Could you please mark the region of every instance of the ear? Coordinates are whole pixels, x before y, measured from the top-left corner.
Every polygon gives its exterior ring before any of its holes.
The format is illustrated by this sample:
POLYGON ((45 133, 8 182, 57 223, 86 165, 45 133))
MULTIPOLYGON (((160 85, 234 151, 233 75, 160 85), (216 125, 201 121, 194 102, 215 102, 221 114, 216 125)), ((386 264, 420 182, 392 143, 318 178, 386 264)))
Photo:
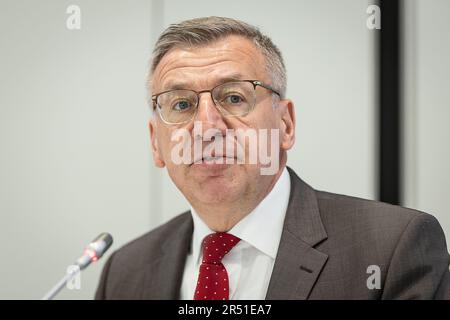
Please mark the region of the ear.
POLYGON ((279 107, 281 114, 281 119, 282 123, 280 131, 280 145, 283 150, 288 150, 292 148, 295 142, 295 130, 296 122, 294 105, 292 101, 287 99, 279 101, 280 105, 279 107))
POLYGON ((165 167, 165 163, 162 159, 162 156, 158 146, 156 136, 157 124, 155 119, 154 117, 149 120, 149 128, 151 145, 152 153, 155 165, 160 168, 161 168, 165 167))

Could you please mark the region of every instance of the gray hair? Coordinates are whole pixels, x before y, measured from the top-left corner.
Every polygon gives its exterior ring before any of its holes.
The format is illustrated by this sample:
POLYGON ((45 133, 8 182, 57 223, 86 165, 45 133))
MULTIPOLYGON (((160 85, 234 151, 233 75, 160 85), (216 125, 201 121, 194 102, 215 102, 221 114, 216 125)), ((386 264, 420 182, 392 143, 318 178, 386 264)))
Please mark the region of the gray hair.
POLYGON ((160 36, 155 45, 153 53, 150 72, 148 78, 148 84, 150 88, 151 78, 153 73, 163 57, 173 48, 200 47, 222 39, 227 36, 234 35, 242 36, 253 42, 263 55, 266 61, 266 71, 271 77, 272 85, 280 94, 283 99, 285 96, 287 83, 286 74, 286 70, 281 52, 268 36, 262 34, 258 28, 241 21, 229 18, 213 16, 186 20, 176 24, 171 24, 160 36))

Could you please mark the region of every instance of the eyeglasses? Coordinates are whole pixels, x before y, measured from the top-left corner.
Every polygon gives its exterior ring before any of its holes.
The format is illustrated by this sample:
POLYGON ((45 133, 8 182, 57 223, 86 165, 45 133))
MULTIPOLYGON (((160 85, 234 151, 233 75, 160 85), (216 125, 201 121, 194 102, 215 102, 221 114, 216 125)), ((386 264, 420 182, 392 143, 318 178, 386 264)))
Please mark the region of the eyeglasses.
POLYGON ((256 91, 257 85, 271 91, 280 97, 280 93, 275 90, 271 87, 257 80, 240 80, 223 83, 209 90, 197 91, 185 89, 177 89, 165 91, 152 96, 153 108, 158 109, 161 119, 167 124, 181 124, 191 121, 196 115, 201 93, 209 92, 214 103, 221 114, 226 117, 237 116, 244 116, 251 112, 254 108, 256 103, 256 91))

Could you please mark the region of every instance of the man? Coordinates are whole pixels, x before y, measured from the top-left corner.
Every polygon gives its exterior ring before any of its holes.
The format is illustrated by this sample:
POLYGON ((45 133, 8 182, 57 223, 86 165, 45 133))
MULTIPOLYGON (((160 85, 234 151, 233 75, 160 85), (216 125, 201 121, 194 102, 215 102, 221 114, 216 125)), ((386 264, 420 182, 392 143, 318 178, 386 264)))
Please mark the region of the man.
POLYGON ((270 39, 248 24, 228 18, 210 17, 186 21, 169 27, 160 37, 156 44, 149 80, 154 114, 149 123, 154 162, 159 167, 166 167, 171 178, 189 202, 191 209, 113 253, 105 266, 96 295, 97 299, 347 299, 450 299, 449 257, 442 230, 435 218, 428 214, 396 206, 313 190, 286 166, 287 152, 295 142, 295 112, 293 102, 285 97, 286 85, 285 67, 280 52, 270 39), (271 171, 266 169, 272 164, 257 156, 270 154, 277 166, 271 171), (256 135, 257 146, 250 144, 252 133, 256 135), (270 140, 263 135, 270 131, 270 140))

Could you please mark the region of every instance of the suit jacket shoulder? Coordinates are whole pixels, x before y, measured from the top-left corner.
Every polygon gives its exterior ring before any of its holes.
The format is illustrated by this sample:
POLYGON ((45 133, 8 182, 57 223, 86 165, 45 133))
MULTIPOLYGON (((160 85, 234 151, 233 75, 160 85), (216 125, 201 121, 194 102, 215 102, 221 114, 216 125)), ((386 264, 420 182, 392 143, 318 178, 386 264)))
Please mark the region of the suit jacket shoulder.
MULTIPOLYGON (((449 266, 450 260, 443 231, 438 222, 432 215, 415 210, 380 202, 315 190, 305 183, 290 169, 292 184, 297 199, 291 199, 286 225, 291 225, 291 230, 295 229, 298 249, 305 240, 316 255, 314 258, 299 259, 298 263, 312 272, 316 282, 307 290, 303 289, 291 292, 289 296, 281 295, 285 299, 307 298, 315 299, 450 299, 450 277, 449 266), (322 232, 322 236, 314 242, 309 241, 308 220, 313 222, 315 216, 315 229, 322 232), (312 262, 318 259, 320 253, 322 259, 317 268, 312 262), (295 219, 302 220, 302 224, 296 223, 295 219), (305 215, 311 217, 305 220, 305 215), (302 205, 298 199, 304 202, 302 205)), ((280 244, 279 258, 297 250, 292 247, 285 251, 284 246, 280 244)), ((281 297, 272 291, 267 294, 273 298, 281 297)), ((278 275, 274 269, 275 282, 278 275)), ((301 274, 297 277, 305 277, 301 274)))
POLYGON ((115 252, 115 259, 121 259, 122 266, 133 265, 142 260, 148 260, 152 258, 156 259, 161 250, 161 246, 166 240, 171 238, 175 232, 179 232, 182 227, 189 223, 192 218, 189 211, 183 213, 178 215, 167 222, 161 225, 124 245, 115 252), (151 257, 142 254, 144 250, 150 254, 155 254, 155 257, 151 257), (130 261, 127 264, 126 261, 130 261))
POLYGON ((177 216, 166 223, 130 242, 111 254, 104 267, 94 299, 152 299, 151 287, 158 284, 156 280, 160 279, 161 293, 160 298, 172 299, 177 297, 177 293, 172 290, 167 291, 167 285, 164 286, 164 276, 156 276, 157 272, 163 272, 174 277, 167 277, 168 281, 174 284, 181 281, 181 278, 177 277, 175 269, 184 264, 184 259, 189 248, 193 225, 189 210, 177 216))

